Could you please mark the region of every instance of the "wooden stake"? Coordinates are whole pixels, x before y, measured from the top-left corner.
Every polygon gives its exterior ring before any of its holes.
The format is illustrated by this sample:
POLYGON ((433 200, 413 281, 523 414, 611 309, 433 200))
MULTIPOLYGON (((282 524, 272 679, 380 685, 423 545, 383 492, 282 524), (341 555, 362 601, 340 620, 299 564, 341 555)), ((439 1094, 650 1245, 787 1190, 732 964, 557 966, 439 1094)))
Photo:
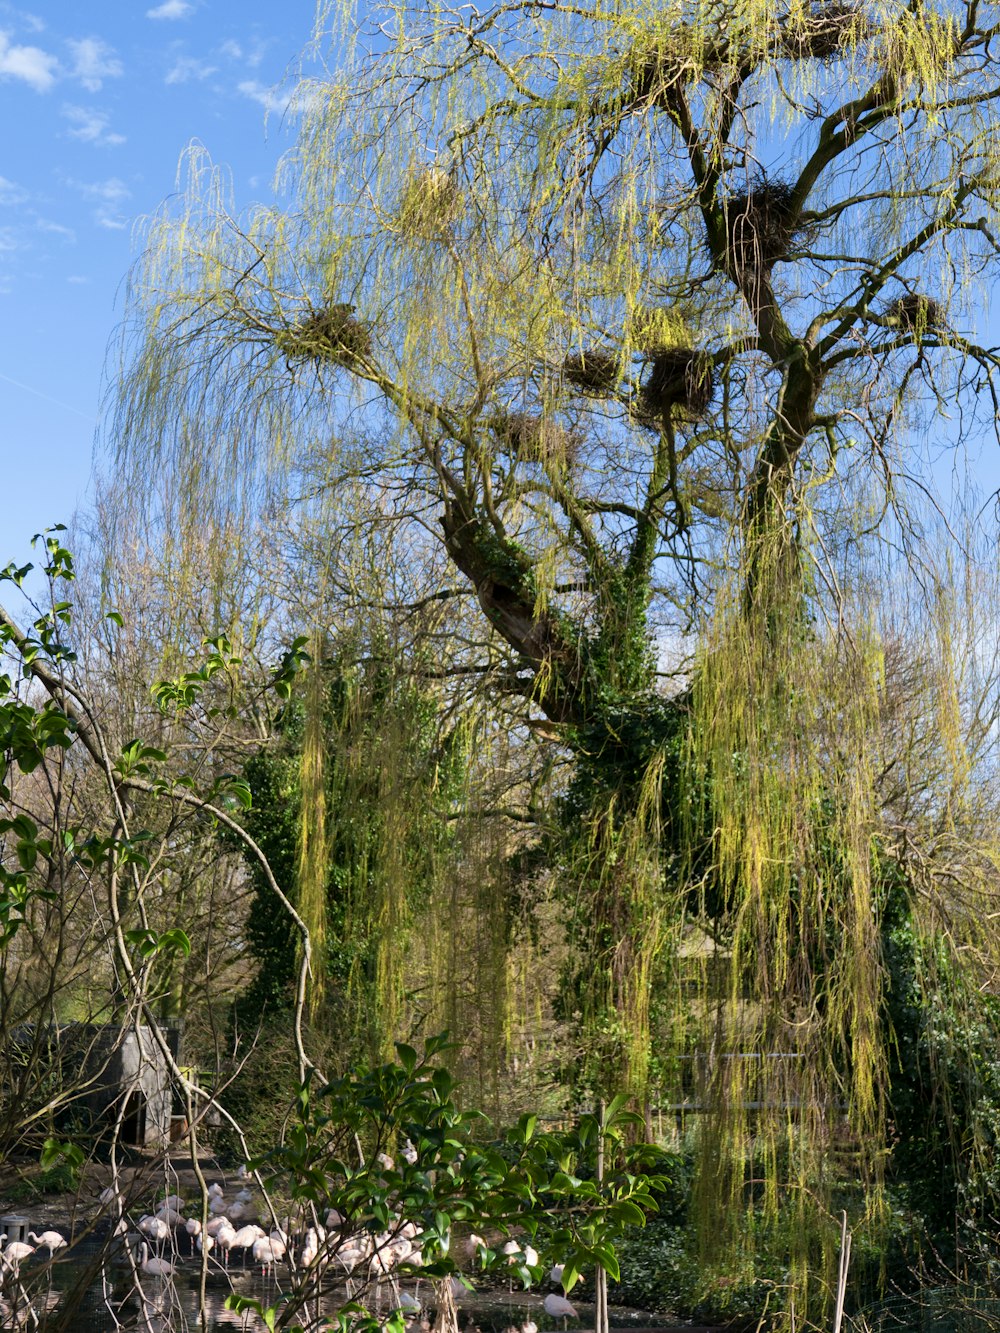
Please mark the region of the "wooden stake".
MULTIPOLYGON (((609 1333, 609 1326, 607 1302, 607 1274, 603 1267, 598 1266, 595 1277, 595 1333, 609 1333)), ((603 1099, 597 1103, 597 1124, 598 1130, 596 1164, 596 1181, 599 1189, 604 1179, 604 1153, 605 1147, 604 1134, 605 1126, 604 1122, 605 1106, 603 1099)))
POLYGON ((838 1281, 833 1333, 840 1333, 843 1315, 846 1292, 847 1276, 850 1257, 851 1243, 852 1238, 847 1226, 847 1213, 842 1211, 842 1226, 838 1273, 838 1281))

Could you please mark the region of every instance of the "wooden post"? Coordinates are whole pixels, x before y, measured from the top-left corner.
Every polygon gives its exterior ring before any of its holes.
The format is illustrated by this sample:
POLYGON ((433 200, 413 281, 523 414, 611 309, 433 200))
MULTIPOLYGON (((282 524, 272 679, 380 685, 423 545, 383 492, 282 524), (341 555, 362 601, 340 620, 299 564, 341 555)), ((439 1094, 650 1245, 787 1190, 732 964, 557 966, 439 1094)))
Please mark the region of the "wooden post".
MULTIPOLYGON (((607 1274, 603 1267, 598 1266, 595 1276, 595 1333, 609 1333, 607 1297, 607 1274)), ((597 1105, 597 1126, 598 1130, 596 1164, 596 1181, 599 1191, 604 1179, 605 1131, 605 1105, 602 1098, 597 1105)))
POLYGON ((834 1318, 833 1333, 840 1333, 845 1302, 847 1278, 850 1257, 852 1236, 847 1224, 847 1213, 843 1210, 842 1215, 841 1242, 839 1260, 838 1283, 834 1318))

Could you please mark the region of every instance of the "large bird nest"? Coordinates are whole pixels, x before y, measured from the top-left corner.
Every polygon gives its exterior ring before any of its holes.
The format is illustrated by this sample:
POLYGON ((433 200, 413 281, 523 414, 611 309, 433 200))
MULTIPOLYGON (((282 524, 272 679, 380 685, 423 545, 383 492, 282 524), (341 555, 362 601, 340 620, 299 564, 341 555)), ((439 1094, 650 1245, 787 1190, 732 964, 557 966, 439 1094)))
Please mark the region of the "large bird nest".
POLYGON ((829 3, 813 5, 801 21, 795 22, 786 17, 780 40, 781 48, 792 58, 829 59, 838 56, 842 51, 863 38, 868 30, 867 22, 860 8, 848 0, 829 0, 829 3))
POLYGON ((550 417, 523 412, 496 414, 491 423, 494 433, 503 449, 522 460, 552 465, 570 466, 575 462, 580 446, 580 436, 550 417))
POLYGON ((918 293, 909 293, 891 302, 883 312, 883 317, 892 325, 910 332, 921 334, 930 329, 942 329, 947 321, 945 307, 934 298, 918 293))
POLYGON ((713 359, 707 352, 686 347, 676 346, 659 348, 652 359, 649 375, 640 392, 637 417, 646 424, 655 425, 669 417, 675 408, 686 418, 696 420, 704 417, 711 403, 714 391, 713 359))
POLYGON ((566 381, 587 393, 599 396, 606 396, 613 393, 620 379, 621 369, 618 357, 609 351, 595 348, 576 354, 568 355, 563 362, 562 373, 566 381))
POLYGON ((323 309, 313 311, 297 324, 281 332, 275 340, 287 357, 332 361, 346 365, 372 354, 372 340, 368 326, 354 316, 355 307, 345 303, 335 303, 323 309))
POLYGON ((762 175, 749 190, 731 195, 723 201, 727 236, 728 257, 731 268, 738 273, 772 268, 773 264, 787 255, 793 240, 806 229, 795 209, 793 187, 785 181, 768 179, 762 175))

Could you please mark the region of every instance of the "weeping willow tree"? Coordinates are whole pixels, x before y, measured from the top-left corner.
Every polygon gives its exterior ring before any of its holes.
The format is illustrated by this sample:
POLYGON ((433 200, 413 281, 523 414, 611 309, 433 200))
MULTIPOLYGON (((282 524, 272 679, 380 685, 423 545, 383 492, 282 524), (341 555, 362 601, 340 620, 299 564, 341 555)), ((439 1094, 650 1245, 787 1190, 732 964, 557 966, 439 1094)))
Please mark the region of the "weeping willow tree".
MULTIPOLYGON (((886 702, 882 626, 855 586, 883 543, 920 565, 922 536, 906 507, 908 488, 934 486, 931 458, 995 432, 997 352, 976 339, 996 261, 999 71, 992 51, 1000 10, 979 0, 770 5, 754 0, 589 7, 532 0, 476 10, 379 5, 361 30, 331 7, 337 73, 300 89, 300 143, 282 168, 288 206, 239 214, 204 154, 192 153, 182 204, 154 221, 134 281, 113 441, 125 466, 172 469, 188 482, 192 522, 248 506, 303 449, 326 451, 377 494, 386 532, 432 536, 451 573, 431 595, 479 611, 490 687, 522 702, 522 718, 577 763, 564 811, 573 834, 561 855, 591 1082, 645 1096, 656 988, 677 987, 683 931, 695 921, 714 947, 701 996, 670 1038, 705 1053, 704 1103, 712 1112, 698 1184, 703 1231, 738 1259, 748 1209, 785 1214, 790 1262, 785 1305, 817 1313, 828 1296, 832 1159, 850 1151, 868 1214, 877 1212, 884 1166, 893 1040, 887 1020, 880 856, 898 862, 918 926, 958 961, 976 957, 990 985, 993 845, 957 813, 972 781, 952 675, 940 669, 929 694, 947 730, 948 802, 937 789, 906 828, 886 817, 881 756, 886 702), (746 1181, 749 1142, 763 1161, 764 1197, 746 1181), (968 852, 935 862, 946 841, 968 852)), ((467 653, 464 611, 454 653, 467 653)))

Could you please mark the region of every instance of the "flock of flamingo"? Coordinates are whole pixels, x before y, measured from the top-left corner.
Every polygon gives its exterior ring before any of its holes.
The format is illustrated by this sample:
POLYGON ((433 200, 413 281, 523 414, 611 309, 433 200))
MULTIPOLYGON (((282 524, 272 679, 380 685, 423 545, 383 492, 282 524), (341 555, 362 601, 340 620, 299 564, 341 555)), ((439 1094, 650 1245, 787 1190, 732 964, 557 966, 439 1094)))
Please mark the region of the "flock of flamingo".
MULTIPOLYGON (((295 1271, 338 1271, 350 1293, 354 1287, 370 1283, 390 1288, 397 1308, 410 1317, 419 1315, 421 1307, 417 1296, 400 1290, 396 1279, 400 1269, 417 1278, 422 1262, 420 1229, 415 1223, 398 1218, 383 1233, 350 1232, 341 1213, 330 1209, 321 1225, 315 1216, 311 1224, 296 1231, 292 1219, 277 1220, 269 1232, 258 1224, 263 1210, 247 1184, 243 1167, 241 1188, 229 1199, 218 1182, 207 1187, 207 1208, 200 1207, 201 1217, 184 1215, 185 1201, 177 1194, 167 1196, 136 1223, 140 1253, 132 1258, 143 1274, 169 1283, 179 1267, 178 1242, 183 1233, 192 1249, 227 1268, 235 1251, 245 1264, 248 1258, 266 1274, 282 1263, 295 1271), (169 1244, 171 1259, 159 1251, 169 1244)), ((16 1278, 21 1264, 41 1249, 46 1251, 49 1259, 68 1245, 65 1237, 54 1229, 28 1233, 31 1244, 13 1240, 0 1250, 0 1286, 8 1270, 16 1278)), ((511 1239, 501 1248, 509 1265, 536 1268, 540 1258, 531 1245, 511 1239)), ((546 1315, 565 1321, 578 1313, 562 1293, 551 1291, 542 1300, 546 1315)), ((99 1195, 102 1207, 117 1206, 118 1218, 114 1231, 127 1240, 131 1228, 116 1190, 110 1186, 99 1195)), ((488 1248, 485 1239, 473 1233, 464 1243, 465 1256, 473 1263, 488 1248)), ((549 1273, 550 1283, 561 1285, 562 1267, 556 1264, 549 1273)), ((521 1333, 538 1333, 530 1319, 521 1333)), ((465 1288, 455 1280, 454 1294, 465 1288)))

